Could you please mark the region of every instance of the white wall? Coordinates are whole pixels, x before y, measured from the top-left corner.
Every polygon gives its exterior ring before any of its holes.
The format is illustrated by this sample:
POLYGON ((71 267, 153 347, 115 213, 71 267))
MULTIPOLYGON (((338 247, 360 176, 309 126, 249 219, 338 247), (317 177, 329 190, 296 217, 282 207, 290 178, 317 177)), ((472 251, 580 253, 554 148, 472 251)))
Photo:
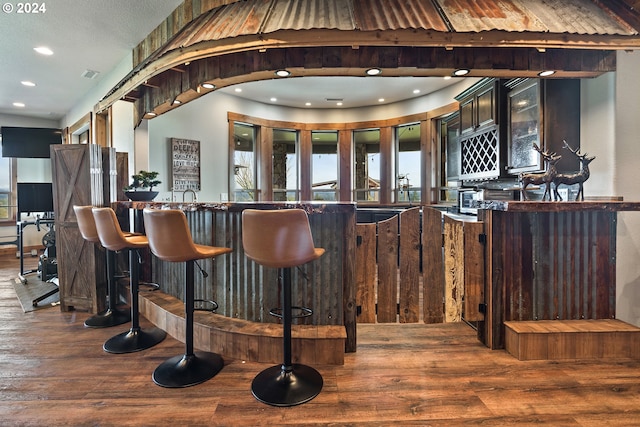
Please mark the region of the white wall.
MULTIPOLYGON (((599 143, 613 145, 610 162, 611 166, 610 178, 614 186, 615 194, 623 196, 626 201, 640 201, 640 190, 637 182, 640 163, 640 116, 638 112, 640 93, 640 81, 636 72, 640 66, 640 52, 619 52, 617 56, 618 68, 615 81, 614 104, 614 120, 610 121, 616 132, 611 139, 599 143)), ((618 231, 617 258, 617 317, 640 327, 640 212, 627 212, 619 215, 617 227, 618 231)))

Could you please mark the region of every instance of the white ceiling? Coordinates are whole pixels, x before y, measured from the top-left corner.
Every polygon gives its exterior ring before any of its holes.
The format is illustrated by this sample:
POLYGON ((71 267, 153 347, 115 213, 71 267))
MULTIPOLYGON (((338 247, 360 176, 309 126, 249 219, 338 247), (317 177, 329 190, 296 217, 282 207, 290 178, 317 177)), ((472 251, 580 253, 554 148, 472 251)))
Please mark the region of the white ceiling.
MULTIPOLYGON (((181 0, 55 0, 42 3, 47 9, 36 14, 18 13, 15 9, 17 2, 2 3, 4 8, 14 6, 13 12, 0 11, 0 113, 59 120, 107 74, 123 60, 138 43, 142 40, 180 4, 181 0), (32 50, 38 46, 47 46, 55 52, 53 56, 43 56, 32 50), (87 70, 100 72, 93 80, 82 76, 87 70), (36 87, 26 87, 20 83, 24 80, 35 82, 36 87), (25 103, 23 109, 13 106, 14 102, 25 103)), ((220 89, 231 94, 266 103, 274 96, 278 99, 277 104, 305 108, 305 102, 312 102, 311 108, 336 108, 335 102, 325 100, 343 98, 345 108, 379 104, 378 98, 385 98, 384 104, 426 94, 453 83, 454 79, 446 81, 440 78, 379 77, 312 77, 277 79, 243 84, 243 93, 234 92, 235 87, 220 89), (420 89, 420 94, 414 94, 413 89, 420 89)))
POLYGON ((0 15, 0 113, 59 119, 63 116, 110 71, 124 59, 132 49, 181 4, 182 0, 51 0, 34 3, 44 5, 46 10, 39 13, 17 13, 16 7, 19 3, 14 1, 2 2, 3 10, 0 15), (43 56, 32 50, 38 46, 47 46, 55 53, 51 56, 43 56), (81 76, 86 70, 99 71, 98 76, 92 80, 81 76), (25 87, 21 83, 24 79, 36 83, 36 87, 25 87), (24 108, 13 107, 14 101, 26 104, 24 108), (15 9, 10 14, 6 9, 11 6, 15 9))
POLYGON ((237 86, 233 86, 220 89, 222 92, 269 104, 282 105, 301 108, 351 108, 382 104, 387 104, 425 95, 457 82, 454 78, 448 80, 438 77, 389 77, 377 76, 374 77, 293 77, 246 83, 239 85, 242 89, 241 93, 236 92, 237 86), (337 106, 337 100, 342 100, 343 105, 337 106), (271 101, 272 97, 276 97, 276 101, 271 101), (419 94, 413 91, 419 89, 419 94), (312 105, 306 106, 307 101, 312 105))

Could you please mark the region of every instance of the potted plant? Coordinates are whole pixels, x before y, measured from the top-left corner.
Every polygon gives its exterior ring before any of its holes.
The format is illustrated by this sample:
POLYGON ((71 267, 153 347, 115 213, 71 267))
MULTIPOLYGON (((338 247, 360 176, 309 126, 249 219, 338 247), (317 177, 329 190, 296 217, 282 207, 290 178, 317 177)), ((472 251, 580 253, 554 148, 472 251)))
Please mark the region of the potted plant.
POLYGON ((142 170, 132 176, 132 183, 123 189, 126 196, 133 201, 151 201, 158 195, 158 191, 153 191, 153 187, 158 185, 162 182, 156 179, 159 173, 154 171, 146 171, 142 170))

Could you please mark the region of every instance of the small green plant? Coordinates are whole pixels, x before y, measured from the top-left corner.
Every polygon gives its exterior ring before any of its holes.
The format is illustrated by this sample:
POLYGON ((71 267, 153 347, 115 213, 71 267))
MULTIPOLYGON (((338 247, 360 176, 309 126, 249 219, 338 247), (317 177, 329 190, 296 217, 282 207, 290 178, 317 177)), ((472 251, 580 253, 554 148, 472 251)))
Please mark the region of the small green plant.
POLYGON ((161 184, 161 181, 157 180, 156 179, 159 173, 154 171, 147 171, 141 170, 136 174, 132 175, 132 183, 123 189, 126 191, 138 191, 138 189, 148 189, 148 191, 153 191, 153 187, 161 184))

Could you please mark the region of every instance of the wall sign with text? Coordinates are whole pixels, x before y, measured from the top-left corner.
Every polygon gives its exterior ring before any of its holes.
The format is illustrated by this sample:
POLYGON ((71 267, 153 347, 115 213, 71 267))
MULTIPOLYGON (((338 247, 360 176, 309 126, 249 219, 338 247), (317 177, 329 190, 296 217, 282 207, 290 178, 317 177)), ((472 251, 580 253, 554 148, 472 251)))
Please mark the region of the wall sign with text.
POLYGON ((171 138, 172 154, 172 186, 174 191, 182 191, 190 189, 196 191, 200 191, 200 141, 191 140, 185 139, 171 138))

